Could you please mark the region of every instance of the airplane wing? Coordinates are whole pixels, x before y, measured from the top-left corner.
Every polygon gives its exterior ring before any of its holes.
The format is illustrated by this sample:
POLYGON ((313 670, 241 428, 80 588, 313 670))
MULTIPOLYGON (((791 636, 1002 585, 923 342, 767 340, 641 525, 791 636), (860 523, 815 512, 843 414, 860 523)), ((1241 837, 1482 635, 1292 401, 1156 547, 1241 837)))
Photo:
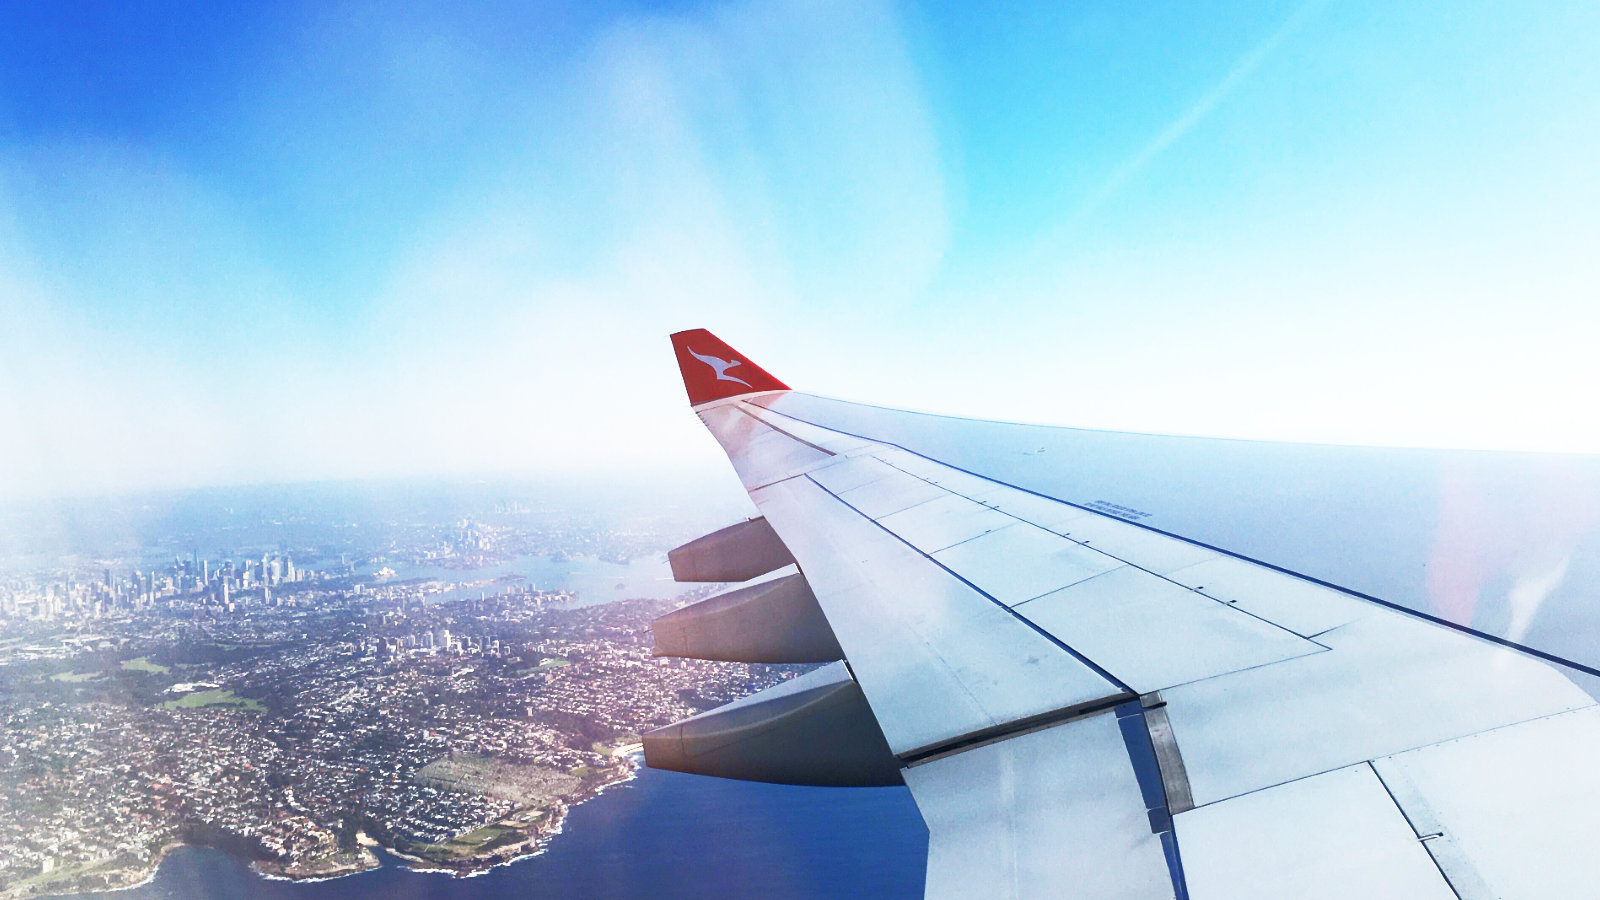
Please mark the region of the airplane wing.
MULTIPOLYGON (((1599 894, 1600 712, 1574 680, 1596 669, 1526 641, 1528 578, 1543 598, 1590 591, 1571 560, 1593 542, 1586 517, 1555 514, 1519 533, 1516 502, 1448 499, 1496 473, 1503 458, 1215 441, 975 423, 885 410, 797 393, 704 330, 672 336, 691 405, 721 445, 761 515, 674 550, 671 563, 679 580, 750 582, 657 622, 657 653, 743 661, 829 663, 781 686, 646 735, 647 763, 680 771, 801 784, 907 784, 930 831, 927 898, 988 898, 1572 898, 1599 894), (1498 634, 1471 622, 1500 613, 1460 609, 1464 595, 1512 597, 1498 634), (1531 551, 1529 531, 1568 555, 1560 566, 1531 551)), ((1595 476, 1595 461, 1563 459, 1551 465, 1580 468, 1595 476)))

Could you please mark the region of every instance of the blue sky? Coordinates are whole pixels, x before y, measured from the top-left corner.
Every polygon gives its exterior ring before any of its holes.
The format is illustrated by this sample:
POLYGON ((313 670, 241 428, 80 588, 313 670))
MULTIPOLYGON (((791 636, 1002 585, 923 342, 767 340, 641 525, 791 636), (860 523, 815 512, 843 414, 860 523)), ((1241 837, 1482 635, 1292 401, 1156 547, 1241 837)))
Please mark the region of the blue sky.
POLYGON ((794 385, 814 392, 922 409, 1093 427, 1347 442, 1600 450, 1590 391, 1600 380, 1600 173, 1599 7, 1588 3, 1314 1, 989 5, 794 2, 639 5, 622 3, 6 4, 0 25, 0 496, 331 477, 548 472, 720 472, 716 451, 683 406, 665 334, 707 326, 794 385))

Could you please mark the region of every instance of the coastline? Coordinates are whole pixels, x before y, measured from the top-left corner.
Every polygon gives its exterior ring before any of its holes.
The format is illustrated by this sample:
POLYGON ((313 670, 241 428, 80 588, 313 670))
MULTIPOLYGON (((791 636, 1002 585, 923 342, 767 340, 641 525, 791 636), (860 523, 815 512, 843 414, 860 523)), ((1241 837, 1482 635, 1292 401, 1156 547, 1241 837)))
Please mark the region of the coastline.
MULTIPOLYGON (((620 777, 599 782, 594 790, 569 803, 560 804, 561 813, 551 820, 549 828, 530 840, 504 849, 526 850, 526 852, 514 853, 501 858, 498 853, 485 858, 471 860, 472 864, 458 867, 442 866, 435 862, 406 854, 387 846, 381 847, 386 854, 406 862, 404 868, 421 873, 448 874, 457 878, 472 878, 487 874, 497 868, 542 855, 548 851, 550 841, 564 832, 566 821, 572 810, 584 803, 599 797, 612 787, 634 781, 638 776, 640 764, 631 758, 637 754, 630 753, 616 757, 628 759, 629 764, 621 769, 625 773, 620 777)), ((299 881, 307 879, 285 879, 299 881)))
MULTIPOLYGON (((153 881, 161 863, 171 852, 190 845, 181 842, 169 842, 158 849, 149 866, 130 870, 115 870, 102 876, 108 878, 108 886, 92 889, 95 894, 109 894, 136 889, 153 881), (121 883, 110 883, 111 876, 120 874, 125 875, 133 880, 122 879, 121 883)), ((60 896, 65 892, 49 890, 27 893, 18 892, 14 889, 0 892, 0 900, 11 900, 24 897, 41 897, 46 898, 60 896)), ((74 889, 73 893, 82 893, 74 889)))
MULTIPOLYGON (((566 820, 574 808, 603 794, 613 786, 636 780, 642 760, 635 759, 637 752, 619 752, 614 755, 623 764, 608 770, 618 777, 598 780, 567 801, 559 800, 547 807, 529 807, 488 825, 499 825, 539 808, 550 810, 550 816, 535 829, 524 824, 515 826, 519 830, 527 830, 527 840, 499 847, 481 855, 473 854, 447 864, 403 852, 387 844, 370 838, 360 843, 354 854, 356 861, 323 869, 295 871, 293 864, 273 872, 274 863, 247 859, 251 873, 264 880, 307 884, 341 879, 384 867, 377 850, 402 862, 402 867, 420 873, 447 874, 459 879, 482 876, 497 868, 544 854, 551 840, 563 833, 566 820)), ((159 847, 148 865, 133 869, 120 869, 91 875, 105 883, 91 885, 51 878, 35 884, 24 883, 0 892, 0 900, 59 897, 80 894, 111 894, 134 889, 151 882, 170 852, 194 845, 183 842, 170 842, 159 847)), ((65 876, 69 878, 83 877, 86 873, 65 876)))

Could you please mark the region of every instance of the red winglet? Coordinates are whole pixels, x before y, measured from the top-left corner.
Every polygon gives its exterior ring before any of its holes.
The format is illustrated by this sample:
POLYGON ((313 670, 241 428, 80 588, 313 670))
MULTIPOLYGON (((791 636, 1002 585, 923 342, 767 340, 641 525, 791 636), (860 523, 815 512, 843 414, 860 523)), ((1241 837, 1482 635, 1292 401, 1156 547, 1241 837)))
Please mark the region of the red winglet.
POLYGON ((674 333, 671 338, 691 405, 754 392, 790 389, 786 385, 703 328, 674 333))

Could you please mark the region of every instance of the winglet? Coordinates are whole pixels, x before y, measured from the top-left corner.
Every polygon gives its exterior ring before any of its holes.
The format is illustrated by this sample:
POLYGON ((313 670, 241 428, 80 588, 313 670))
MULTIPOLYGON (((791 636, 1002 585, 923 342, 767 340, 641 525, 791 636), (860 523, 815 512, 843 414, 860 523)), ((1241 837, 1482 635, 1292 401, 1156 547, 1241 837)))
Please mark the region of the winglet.
POLYGON ((671 338, 691 405, 759 391, 788 390, 786 385, 703 328, 674 333, 671 338))

